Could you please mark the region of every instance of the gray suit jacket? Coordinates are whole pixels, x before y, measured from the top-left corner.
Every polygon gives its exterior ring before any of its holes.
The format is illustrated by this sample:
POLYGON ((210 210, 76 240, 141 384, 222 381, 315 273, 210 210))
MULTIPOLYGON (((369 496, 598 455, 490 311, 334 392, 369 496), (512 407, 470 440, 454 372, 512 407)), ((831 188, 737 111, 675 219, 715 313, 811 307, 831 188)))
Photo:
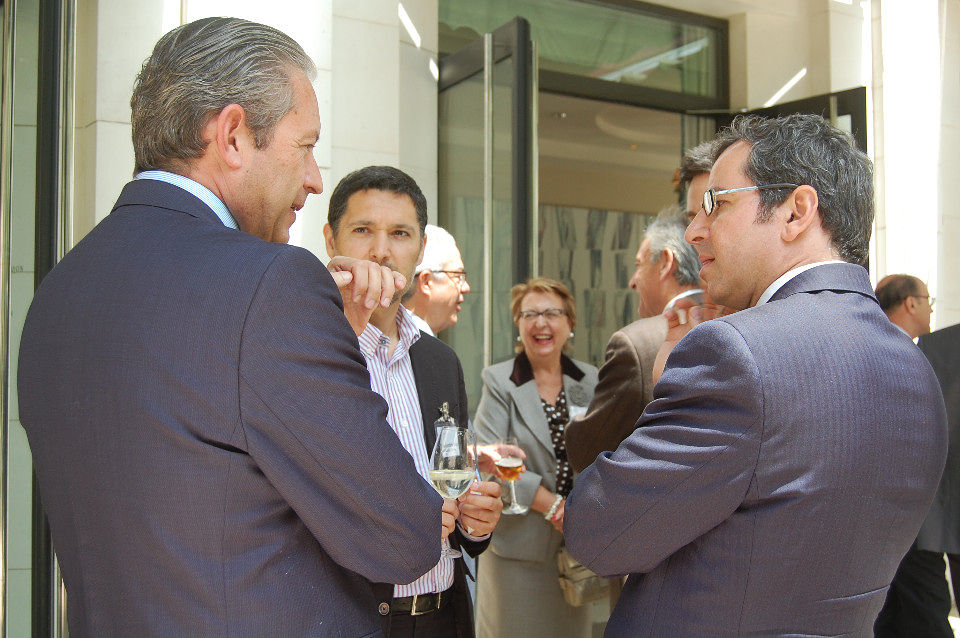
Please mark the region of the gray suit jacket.
POLYGON ((960 323, 920 337, 919 346, 930 362, 939 380, 945 401, 949 428, 949 447, 945 470, 935 498, 918 537, 917 544, 920 549, 955 554, 960 554, 960 323))
POLYGON ((340 295, 327 270, 306 250, 268 242, 225 227, 204 203, 180 188, 150 179, 127 184, 111 214, 83 239, 43 281, 28 312, 20 349, 19 388, 21 418, 30 442, 42 498, 66 584, 70 636, 381 636, 371 581, 410 582, 437 563, 441 498, 417 474, 412 460, 386 422, 386 404, 372 390, 358 343, 342 312, 340 295))
POLYGON ((603 575, 631 573, 607 627, 607 636, 868 636, 900 560, 914 540, 941 476, 947 438, 943 403, 933 370, 916 347, 878 308, 866 270, 851 264, 824 264, 787 281, 769 303, 697 326, 677 345, 637 429, 614 453, 605 452, 580 475, 566 506, 565 529, 567 547, 590 568, 603 575))
MULTIPOLYGON (((532 379, 518 386, 511 379, 515 358, 484 368, 482 375, 484 386, 474 419, 474 425, 480 443, 494 443, 505 436, 515 436, 527 456, 525 461, 526 471, 516 483, 516 492, 519 503, 529 506, 537 489, 541 484, 550 491, 556 490, 556 455, 536 385, 532 379)), ((490 543, 490 550, 504 558, 534 561, 543 563, 554 560, 563 536, 537 512, 530 511, 526 515, 502 516, 490 543)), ((592 397, 598 371, 593 365, 568 359, 583 376, 579 381, 564 373, 563 382, 569 408, 576 406, 586 407, 592 397)))

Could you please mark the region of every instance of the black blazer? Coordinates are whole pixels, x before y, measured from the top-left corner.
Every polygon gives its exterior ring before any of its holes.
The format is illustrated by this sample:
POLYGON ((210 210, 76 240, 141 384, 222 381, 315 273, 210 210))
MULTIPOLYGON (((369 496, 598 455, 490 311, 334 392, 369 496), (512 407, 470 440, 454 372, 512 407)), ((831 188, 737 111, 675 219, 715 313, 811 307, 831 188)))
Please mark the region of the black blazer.
POLYGON ((30 442, 41 494, 67 587, 70 636, 370 636, 381 635, 370 581, 412 581, 438 561, 441 498, 418 476, 412 460, 386 422, 386 403, 370 389, 369 375, 329 271, 307 250, 268 242, 224 226, 204 203, 180 188, 153 179, 128 183, 111 214, 84 238, 42 282, 28 314, 19 351, 20 416, 30 442))
POLYGON ((917 544, 920 549, 955 554, 960 554, 960 323, 919 337, 919 346, 930 362, 937 376, 945 402, 949 432, 949 445, 945 469, 932 505, 919 534, 917 544))
MULTIPOLYGON (((425 447, 430 452, 436 441, 434 423, 439 416, 439 407, 443 401, 449 402, 451 416, 460 424, 465 426, 469 419, 467 399, 461 364, 454 351, 448 346, 434 337, 421 332, 420 338, 410 349, 411 364, 415 379, 423 420, 425 447)), ((471 577, 462 558, 457 558, 455 563, 453 590, 458 638, 474 638, 473 608, 466 581, 467 576, 471 577)), ((381 583, 374 585, 375 595, 385 634, 389 635, 391 617, 388 609, 393 593, 393 584, 381 583)), ((450 537, 451 545, 475 557, 485 550, 489 543, 489 539, 479 542, 470 541, 461 535, 459 528, 450 537)))

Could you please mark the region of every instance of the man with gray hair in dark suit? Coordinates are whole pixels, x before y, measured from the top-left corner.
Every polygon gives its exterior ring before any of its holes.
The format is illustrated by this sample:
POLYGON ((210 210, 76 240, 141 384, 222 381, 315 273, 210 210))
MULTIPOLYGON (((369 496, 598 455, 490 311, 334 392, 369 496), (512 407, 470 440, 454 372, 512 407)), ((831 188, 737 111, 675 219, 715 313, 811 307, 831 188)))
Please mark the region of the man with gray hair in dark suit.
POLYGON ((420 476, 386 421, 387 405, 373 392, 357 339, 375 307, 388 307, 405 277, 373 262, 342 258, 331 260, 333 275, 307 250, 286 245, 290 227, 308 195, 322 192, 322 180, 313 152, 320 130, 314 64, 295 41, 271 27, 233 18, 207 18, 178 27, 161 38, 140 73, 131 99, 136 178, 125 186, 112 212, 70 251, 39 287, 24 326, 19 363, 19 405, 66 589, 70 636, 381 636, 371 582, 411 582, 438 562, 442 500, 420 476))
POLYGON ((945 406, 932 368, 908 336, 890 323, 879 306, 865 268, 873 219, 873 185, 871 160, 854 146, 851 137, 814 115, 795 115, 782 118, 739 117, 719 136, 703 205, 685 233, 700 255, 701 277, 713 302, 742 311, 702 323, 694 314, 686 325, 667 312, 670 330, 657 361, 666 366, 637 428, 613 453, 604 452, 578 477, 566 506, 564 531, 569 551, 600 575, 630 574, 607 626, 606 636, 869 636, 899 561, 915 538, 935 492, 944 464, 947 440, 945 406))

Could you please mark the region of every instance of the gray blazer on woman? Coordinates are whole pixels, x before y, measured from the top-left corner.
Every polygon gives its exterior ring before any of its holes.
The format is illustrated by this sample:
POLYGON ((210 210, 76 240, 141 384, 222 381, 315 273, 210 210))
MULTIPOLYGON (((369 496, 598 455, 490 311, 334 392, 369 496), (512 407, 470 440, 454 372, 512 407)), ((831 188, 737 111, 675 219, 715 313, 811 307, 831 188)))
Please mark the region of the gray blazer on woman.
MULTIPOLYGON (((529 372, 529 364, 524 354, 488 367, 482 371, 483 390, 474 420, 479 442, 483 444, 492 443, 506 436, 515 436, 526 455, 526 471, 516 483, 517 502, 529 506, 539 485, 551 491, 556 490, 556 458, 549 430, 535 382, 529 372)), ((531 510, 526 515, 502 516, 491 541, 490 550, 505 558, 546 562, 554 559, 563 537, 538 513, 531 510)), ((586 408, 592 398, 597 379, 597 368, 589 364, 563 357, 563 383, 569 410, 576 413, 576 407, 586 408)))

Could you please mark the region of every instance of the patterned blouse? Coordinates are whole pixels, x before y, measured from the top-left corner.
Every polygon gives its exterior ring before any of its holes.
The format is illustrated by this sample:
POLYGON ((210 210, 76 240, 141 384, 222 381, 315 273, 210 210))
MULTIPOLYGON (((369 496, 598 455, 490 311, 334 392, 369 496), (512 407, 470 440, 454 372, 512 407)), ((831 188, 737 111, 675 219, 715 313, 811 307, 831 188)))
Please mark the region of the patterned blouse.
POLYGON ((566 498, 572 489, 573 485, 573 472, 567 458, 564 436, 564 430, 570 418, 567 406, 565 392, 562 388, 554 406, 541 398, 542 407, 550 429, 551 438, 557 460, 556 479, 556 493, 566 498))

